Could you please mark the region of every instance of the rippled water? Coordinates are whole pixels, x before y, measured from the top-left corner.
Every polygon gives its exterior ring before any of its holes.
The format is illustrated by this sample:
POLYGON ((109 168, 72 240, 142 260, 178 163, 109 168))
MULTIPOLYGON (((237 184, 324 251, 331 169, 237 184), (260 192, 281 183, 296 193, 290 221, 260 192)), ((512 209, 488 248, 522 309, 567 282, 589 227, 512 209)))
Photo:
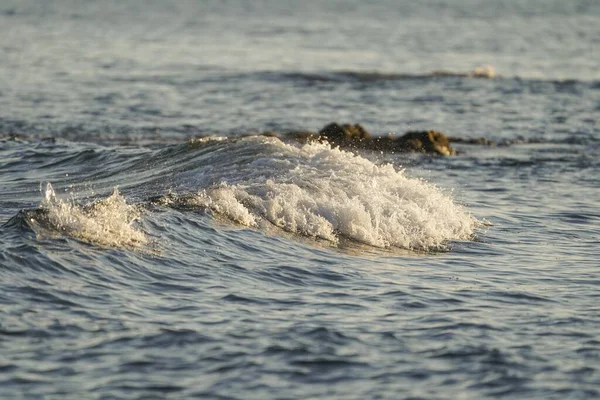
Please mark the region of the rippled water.
POLYGON ((0 398, 359 398, 594 398, 600 396, 600 210, 600 58, 600 7, 592 1, 410 2, 305 1, 103 2, 29 0, 0 3, 0 398), (486 137, 495 146, 453 143, 457 156, 341 150, 322 143, 299 144, 282 133, 292 130, 318 130, 331 121, 360 123, 376 136, 415 129, 435 129, 462 139, 486 137))

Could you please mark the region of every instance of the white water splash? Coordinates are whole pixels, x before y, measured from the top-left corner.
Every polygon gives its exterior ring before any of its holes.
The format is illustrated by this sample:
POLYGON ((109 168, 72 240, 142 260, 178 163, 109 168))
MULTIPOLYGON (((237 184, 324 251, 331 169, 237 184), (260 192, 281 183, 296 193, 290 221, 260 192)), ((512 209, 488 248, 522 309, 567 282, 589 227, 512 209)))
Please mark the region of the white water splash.
POLYGON ((220 183, 193 195, 179 196, 180 204, 207 208, 238 223, 249 226, 260 226, 262 221, 267 221, 284 230, 337 243, 341 236, 377 247, 397 247, 417 249, 440 249, 449 240, 465 240, 471 237, 478 222, 450 197, 434 186, 419 179, 410 178, 390 165, 378 165, 360 156, 319 143, 307 144, 301 147, 284 143, 276 138, 254 138, 240 140, 234 146, 262 146, 263 155, 220 178, 220 183))
POLYGON ((497 75, 495 69, 492 65, 480 65, 473 69, 473 70, 467 75, 471 77, 482 78, 495 78, 497 75))
POLYGON ((86 242, 108 247, 136 247, 146 244, 148 241, 144 233, 134 228, 132 224, 140 216, 136 207, 127 204, 123 196, 121 196, 116 188, 111 195, 106 198, 84 205, 78 205, 71 201, 58 198, 50 183, 47 183, 43 201, 40 205, 45 214, 42 222, 45 228, 58 231, 86 242))

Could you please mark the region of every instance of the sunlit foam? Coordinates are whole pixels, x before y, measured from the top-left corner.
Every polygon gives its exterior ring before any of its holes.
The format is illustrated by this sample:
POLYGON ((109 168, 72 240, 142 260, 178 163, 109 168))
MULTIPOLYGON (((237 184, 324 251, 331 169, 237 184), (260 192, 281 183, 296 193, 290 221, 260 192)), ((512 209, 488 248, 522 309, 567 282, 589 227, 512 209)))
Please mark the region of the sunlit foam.
POLYGON ((492 78, 496 77, 496 73, 495 68, 491 65, 480 65, 473 69, 469 74, 469 76, 473 77, 482 78, 492 78))
POLYGON ((265 154, 237 170, 221 177, 220 182, 193 195, 180 196, 178 201, 186 205, 207 208, 240 224, 255 227, 266 221, 284 230, 337 243, 341 237, 379 247, 397 247, 417 249, 441 249, 450 240, 465 240, 471 237, 478 221, 440 189, 420 179, 410 178, 392 165, 378 165, 358 155, 332 148, 328 144, 312 143, 301 146, 286 144, 275 138, 247 138, 231 145, 244 146, 255 146, 260 143, 265 154))
POLYGON ((83 241, 109 247, 137 247, 147 243, 147 238, 143 233, 132 226, 133 222, 138 218, 139 214, 136 207, 127 204, 116 188, 110 196, 85 205, 77 205, 73 200, 65 200, 58 198, 50 183, 47 183, 43 200, 40 206, 43 213, 38 221, 30 221, 41 225, 46 229, 56 231, 83 241))

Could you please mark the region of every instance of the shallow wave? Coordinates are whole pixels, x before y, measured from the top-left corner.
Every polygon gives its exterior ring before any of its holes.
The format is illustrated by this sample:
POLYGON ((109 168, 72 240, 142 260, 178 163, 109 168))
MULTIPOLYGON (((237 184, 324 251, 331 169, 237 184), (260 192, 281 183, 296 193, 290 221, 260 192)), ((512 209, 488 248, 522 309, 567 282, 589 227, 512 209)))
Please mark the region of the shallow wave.
POLYGON ((322 84, 335 84, 346 83, 362 85, 367 84, 384 84, 390 82, 396 82, 413 81, 417 84, 425 83, 432 80, 457 79, 470 79, 497 80, 503 83, 514 82, 520 86, 516 89, 510 85, 510 90, 529 90, 534 93, 541 91, 564 93, 575 93, 585 89, 596 90, 600 89, 600 81, 592 79, 562 78, 538 78, 504 75, 497 73, 493 66, 481 66, 468 71, 433 70, 429 72, 419 73, 386 72, 374 70, 370 71, 350 70, 326 71, 264 71, 248 74, 239 75, 238 78, 247 78, 273 82, 290 81, 311 86, 322 84))
POLYGON ((350 70, 315 72, 263 72, 261 74, 264 79, 271 80, 289 79, 294 80, 301 80, 314 83, 343 82, 372 82, 385 81, 408 80, 421 80, 445 77, 480 78, 492 79, 498 77, 494 67, 490 65, 483 65, 475 68, 471 71, 465 72, 458 72, 441 70, 423 73, 403 73, 372 71, 350 71, 350 70))
MULTIPOLYGON (((325 143, 300 144, 266 136, 250 136, 242 138, 207 137, 169 146, 159 150, 94 147, 94 151, 69 142, 40 142, 41 148, 31 152, 31 145, 12 142, 27 163, 13 170, 27 170, 30 176, 51 180, 70 194, 64 200, 48 185, 38 208, 26 210, 15 217, 38 234, 62 235, 104 247, 143 249, 154 248, 154 237, 161 237, 161 231, 152 225, 153 214, 164 206, 184 211, 203 211, 225 222, 260 230, 271 236, 277 235, 298 240, 323 241, 328 246, 366 245, 371 247, 433 251, 446 250, 450 242, 472 239, 480 222, 446 192, 425 181, 412 178, 396 166, 407 159, 373 153, 357 154, 334 148, 325 143), (56 171, 50 175, 43 173, 49 164, 56 171), (118 185, 123 193, 111 192, 118 185)), ((594 165, 594 147, 572 148, 571 141, 522 140, 523 149, 505 147, 487 151, 477 156, 437 162, 451 162, 452 168, 477 165, 483 167, 530 167, 533 174, 547 173, 549 169, 570 171, 574 166, 594 165), (530 151, 535 143, 548 144, 537 146, 534 156, 522 154, 530 151), (560 143, 569 148, 557 148, 560 143)), ((20 187, 19 192, 31 189, 38 182, 31 182, 20 187)), ((15 206, 5 217, 13 216, 23 206, 15 206)), ((31 197, 31 206, 39 202, 39 197, 31 197)))

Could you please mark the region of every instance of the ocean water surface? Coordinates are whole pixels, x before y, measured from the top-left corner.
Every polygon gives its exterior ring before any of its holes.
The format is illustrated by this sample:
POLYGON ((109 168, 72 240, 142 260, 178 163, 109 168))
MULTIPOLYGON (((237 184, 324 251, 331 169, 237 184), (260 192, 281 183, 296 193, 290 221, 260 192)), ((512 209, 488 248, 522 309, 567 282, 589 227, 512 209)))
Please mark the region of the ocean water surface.
POLYGON ((600 397, 600 7, 595 1, 379 1, 372 4, 356 1, 75 1, 0 1, 0 398, 209 399, 476 399, 487 398, 584 399, 600 397), (297 143, 286 131, 317 131, 332 121, 361 124, 376 137, 434 128, 455 139, 456 156, 338 148, 322 142, 297 143))

